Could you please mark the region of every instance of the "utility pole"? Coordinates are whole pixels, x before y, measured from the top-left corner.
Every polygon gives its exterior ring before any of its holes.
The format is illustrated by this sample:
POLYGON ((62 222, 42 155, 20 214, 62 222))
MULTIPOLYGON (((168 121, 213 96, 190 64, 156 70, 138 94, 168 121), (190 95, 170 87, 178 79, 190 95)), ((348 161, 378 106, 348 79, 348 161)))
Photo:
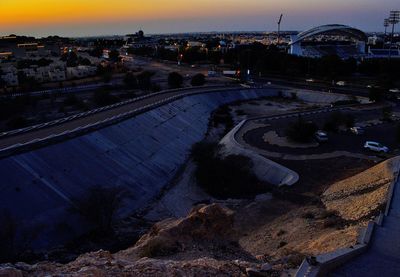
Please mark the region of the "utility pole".
POLYGON ((278 22, 278 46, 280 43, 280 26, 282 21, 283 15, 284 14, 281 14, 279 19, 278 22))

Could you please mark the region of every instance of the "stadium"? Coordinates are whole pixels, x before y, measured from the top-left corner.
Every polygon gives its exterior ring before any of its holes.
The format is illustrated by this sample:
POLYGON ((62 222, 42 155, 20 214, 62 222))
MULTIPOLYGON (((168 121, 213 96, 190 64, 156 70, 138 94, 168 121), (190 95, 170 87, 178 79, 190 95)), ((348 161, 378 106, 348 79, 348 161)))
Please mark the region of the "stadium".
POLYGON ((363 31, 349 26, 336 24, 329 25, 325 25, 313 28, 295 35, 291 36, 290 47, 289 53, 295 55, 316 58, 329 55, 336 55, 343 59, 346 59, 351 57, 356 58, 364 56, 366 52, 366 46, 367 36, 363 31))

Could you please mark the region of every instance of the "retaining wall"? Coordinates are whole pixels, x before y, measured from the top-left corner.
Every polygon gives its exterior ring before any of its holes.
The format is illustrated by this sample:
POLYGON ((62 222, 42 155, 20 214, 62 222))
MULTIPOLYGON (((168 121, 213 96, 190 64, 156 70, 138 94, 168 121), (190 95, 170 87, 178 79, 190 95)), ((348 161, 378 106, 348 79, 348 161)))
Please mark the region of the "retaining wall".
POLYGON ((188 157, 191 146, 195 143, 202 140, 206 132, 211 112, 223 104, 239 100, 253 99, 276 94, 276 90, 236 90, 188 96, 144 113, 114 125, 56 144, 51 145, 32 151, 5 158, 0 160, 0 176, 2 176, 0 186, 0 210, 7 210, 17 220, 20 230, 25 226, 36 226, 41 229, 39 238, 34 245, 40 248, 64 241, 79 234, 85 227, 77 216, 72 215, 69 210, 72 202, 92 187, 97 185, 108 186, 122 186, 129 192, 121 216, 126 215, 147 205, 165 187, 188 157))

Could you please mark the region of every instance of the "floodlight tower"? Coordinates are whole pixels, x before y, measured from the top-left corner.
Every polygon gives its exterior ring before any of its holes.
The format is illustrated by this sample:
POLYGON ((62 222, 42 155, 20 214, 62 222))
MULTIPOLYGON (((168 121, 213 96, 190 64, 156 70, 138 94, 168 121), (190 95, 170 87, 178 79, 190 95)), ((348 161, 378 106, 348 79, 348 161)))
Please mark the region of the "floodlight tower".
POLYGON ((391 25, 392 23, 392 28, 391 39, 389 53, 389 58, 391 58, 391 49, 393 45, 393 41, 395 26, 397 24, 400 22, 400 11, 390 11, 390 15, 388 19, 388 21, 391 25))
POLYGON ((387 18, 388 19, 384 19, 384 24, 383 24, 385 28, 385 34, 384 32, 386 38, 387 32, 387 27, 389 27, 390 23, 389 24, 389 19, 387 18))
POLYGON ((283 15, 284 14, 281 14, 277 24, 278 24, 278 46, 280 43, 280 26, 282 21, 283 15))

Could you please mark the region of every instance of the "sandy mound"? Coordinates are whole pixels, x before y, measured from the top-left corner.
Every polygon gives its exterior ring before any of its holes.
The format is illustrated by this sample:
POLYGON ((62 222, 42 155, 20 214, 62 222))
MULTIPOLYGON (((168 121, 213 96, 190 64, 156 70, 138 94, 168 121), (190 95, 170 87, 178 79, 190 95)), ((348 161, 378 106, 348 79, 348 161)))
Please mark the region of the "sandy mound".
POLYGON ((343 219, 352 221, 363 220, 369 220, 371 217, 376 215, 385 204, 388 189, 390 184, 393 180, 397 172, 400 159, 397 157, 383 162, 361 173, 332 185, 322 194, 322 201, 328 210, 337 211, 343 219))

